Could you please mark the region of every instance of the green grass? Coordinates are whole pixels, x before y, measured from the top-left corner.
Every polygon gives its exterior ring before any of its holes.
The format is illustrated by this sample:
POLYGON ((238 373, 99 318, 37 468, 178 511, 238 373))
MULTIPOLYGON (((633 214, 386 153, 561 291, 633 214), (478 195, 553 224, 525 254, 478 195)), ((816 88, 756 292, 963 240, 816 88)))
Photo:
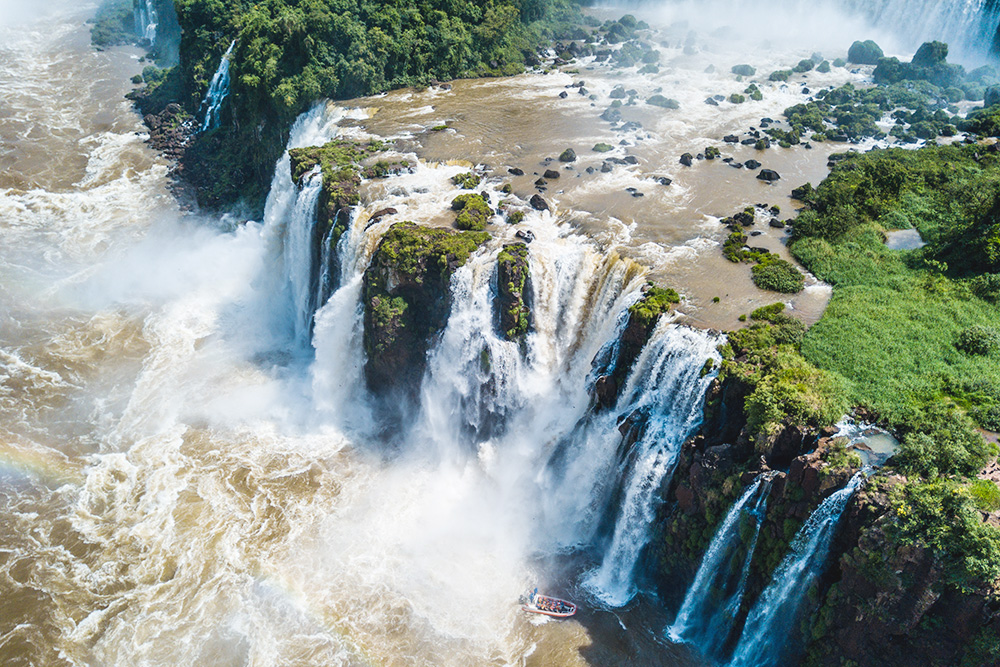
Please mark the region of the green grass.
POLYGON ((877 151, 843 160, 820 187, 807 195, 810 208, 795 225, 792 253, 813 273, 834 286, 834 294, 824 317, 803 337, 801 354, 814 365, 844 378, 852 403, 870 407, 905 437, 901 462, 912 472, 933 477, 938 474, 975 474, 993 451, 973 430, 973 419, 986 426, 990 411, 1000 405, 1000 361, 995 354, 996 332, 1000 327, 1000 307, 976 294, 991 295, 991 271, 1000 268, 989 255, 998 189, 995 160, 977 159, 975 148, 944 147, 909 151, 877 151), (929 243, 925 248, 911 251, 889 251, 884 242, 885 230, 915 226, 929 243))

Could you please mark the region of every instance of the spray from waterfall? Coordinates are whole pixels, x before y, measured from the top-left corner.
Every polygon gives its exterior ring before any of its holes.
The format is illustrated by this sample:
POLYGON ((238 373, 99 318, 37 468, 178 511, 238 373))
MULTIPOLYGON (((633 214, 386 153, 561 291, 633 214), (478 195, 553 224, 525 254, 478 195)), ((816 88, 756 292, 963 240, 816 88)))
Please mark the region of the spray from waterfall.
POLYGON ((218 126, 220 119, 221 108, 230 91, 230 58, 236 43, 235 39, 222 57, 218 68, 211 81, 205 98, 202 103, 202 108, 206 110, 201 131, 206 132, 218 126))
POLYGON ((675 641, 695 645, 705 656, 718 657, 732 631, 735 618, 742 602, 755 549, 765 513, 773 477, 767 474, 758 477, 732 507, 718 529, 703 557, 694 581, 688 590, 674 623, 667 631, 667 635, 675 641))
POLYGON ((865 480, 868 472, 858 472, 844 488, 831 495, 814 511, 792 541, 789 552, 774 572, 770 583, 750 611, 731 662, 731 667, 769 667, 786 664, 785 659, 791 644, 791 635, 801 614, 807 592, 824 571, 831 543, 843 512, 854 493, 865 480))
POLYGON ((662 486, 672 474, 683 443, 700 426, 705 394, 713 378, 702 374, 706 359, 718 359, 717 340, 710 336, 662 321, 656 333, 637 361, 620 404, 619 413, 638 417, 642 422, 638 438, 618 464, 618 478, 623 481, 620 506, 612 538, 599 567, 586 576, 584 584, 603 603, 616 607, 626 604, 636 593, 633 574, 642 550, 648 542, 662 486))

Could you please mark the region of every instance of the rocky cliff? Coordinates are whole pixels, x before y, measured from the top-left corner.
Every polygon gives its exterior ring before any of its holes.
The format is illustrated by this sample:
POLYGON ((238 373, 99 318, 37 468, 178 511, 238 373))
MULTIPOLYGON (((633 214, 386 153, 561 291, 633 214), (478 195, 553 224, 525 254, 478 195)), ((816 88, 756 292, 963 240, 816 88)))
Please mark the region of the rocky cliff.
POLYGON ((364 345, 367 357, 365 375, 369 387, 376 395, 385 396, 396 393, 412 397, 418 388, 425 368, 427 352, 433 339, 445 326, 451 310, 450 278, 465 263, 471 254, 491 237, 486 232, 461 232, 440 228, 423 227, 411 222, 396 223, 383 237, 364 277, 364 345))

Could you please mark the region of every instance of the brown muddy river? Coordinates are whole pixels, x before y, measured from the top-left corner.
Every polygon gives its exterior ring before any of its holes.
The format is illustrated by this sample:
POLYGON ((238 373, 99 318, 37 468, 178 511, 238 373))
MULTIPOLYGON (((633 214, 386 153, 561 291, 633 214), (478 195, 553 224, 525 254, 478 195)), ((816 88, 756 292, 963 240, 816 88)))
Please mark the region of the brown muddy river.
MULTIPOLYGON (((686 4, 645 15, 661 57, 660 74, 641 75, 585 60, 556 71, 386 95, 316 108, 292 133, 298 146, 364 133, 397 141, 396 149, 421 160, 416 173, 366 184, 354 225, 339 251, 345 260, 341 288, 319 306, 312 340, 292 332, 302 278, 295 242, 296 203, 303 199, 280 162, 264 220, 237 226, 229 217, 183 214, 168 191, 167 164, 144 144, 144 127, 123 96, 142 65, 137 49, 91 50, 86 22, 95 6, 60 1, 0 4, 0 153, 0 661, 5 665, 526 665, 699 665, 702 659, 665 638, 673 613, 633 582, 658 484, 669 474, 669 451, 652 442, 648 469, 615 481, 615 418, 587 420, 589 364, 614 337, 616 319, 649 277, 683 293, 682 320, 705 329, 733 329, 739 315, 780 298, 752 286, 749 268, 722 259, 723 217, 756 203, 780 206, 782 219, 793 216, 792 187, 824 178, 830 144, 762 151, 722 143, 724 134, 742 134, 822 87, 863 80, 866 72, 809 73, 786 85, 766 82, 766 74, 824 49, 829 59, 842 55, 858 22, 839 18, 836 30, 804 34, 800 24, 703 15, 686 4), (530 214, 536 329, 525 351, 491 337, 484 307, 497 250, 517 230, 496 224, 496 240, 455 277, 456 314, 433 352, 412 426, 387 449, 362 384, 358 300, 361 272, 386 227, 401 218, 441 225, 456 191, 450 177, 481 165, 492 197, 507 183, 525 200, 546 168, 560 170, 542 192, 554 211, 530 214), (521 613, 517 598, 536 585, 580 601, 577 619, 557 623, 521 613), (712 145, 737 161, 755 159, 782 176, 773 186, 716 159, 682 167, 678 156, 712 145), (745 89, 729 69, 740 62, 755 66, 763 101, 709 106, 704 99, 745 89), (616 85, 637 90, 639 103, 620 110, 642 128, 619 132, 600 118, 616 85), (482 418, 484 407, 506 419, 507 430, 470 440, 462 429, 482 418), (501 381, 486 398, 472 378, 485 349, 501 381), (642 104, 657 91, 680 102, 678 111, 642 104), (366 216, 391 204, 401 213, 367 228, 366 216), (570 168, 552 160, 569 147, 580 155, 570 168), (756 39, 764 23, 788 39, 756 39), (635 517, 606 504, 617 493, 635 517), (637 162, 599 170, 607 157, 637 162), (601 141, 614 147, 601 156, 590 149, 601 141)), ((630 387, 635 403, 664 417, 664 442, 677 445, 692 428, 706 382, 696 374, 719 341, 704 332, 663 324, 630 387), (666 419, 675 401, 687 406, 681 420, 666 419)), ((806 292, 789 300, 796 314, 811 323, 820 316, 829 292, 810 278, 806 292)), ((783 235, 761 215, 752 243, 782 252, 783 235)))

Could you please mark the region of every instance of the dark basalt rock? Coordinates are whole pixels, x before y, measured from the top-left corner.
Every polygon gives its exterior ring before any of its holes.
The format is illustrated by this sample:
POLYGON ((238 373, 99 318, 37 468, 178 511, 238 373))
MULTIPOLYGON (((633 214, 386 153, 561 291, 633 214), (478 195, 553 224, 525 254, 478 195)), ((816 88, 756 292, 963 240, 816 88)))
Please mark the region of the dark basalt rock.
POLYGON ((746 161, 744 165, 747 169, 754 170, 759 168, 762 166, 761 163, 755 160, 751 159, 746 161))
POLYGON ((769 227, 777 229, 782 229, 786 227, 786 223, 775 217, 774 217, 769 220, 769 227))
POLYGON ((780 175, 776 171, 769 169, 764 169, 757 175, 757 179, 760 180, 770 182, 780 180, 780 175))
POLYGON ((515 176, 522 176, 526 174, 521 168, 513 167, 508 169, 508 174, 515 176))
POLYGON ((731 135, 726 135, 724 138, 724 142, 734 144, 739 143, 739 139, 738 136, 730 134, 731 135))
POLYGON ((550 210, 549 205, 540 195, 536 194, 531 197, 529 202, 532 208, 539 211, 546 211, 550 210))
POLYGON ((369 225, 374 224, 378 222, 382 218, 391 215, 395 215, 399 212, 395 208, 389 207, 378 211, 371 216, 369 220, 369 225))
POLYGON ((690 167, 693 165, 694 156, 689 153, 684 153, 680 158, 680 163, 685 166, 690 167))
POLYGON ((622 115, 619 109, 613 108, 609 108, 602 113, 600 117, 604 120, 611 123, 619 123, 622 119, 622 115))
POLYGON ((556 180, 560 178, 560 173, 556 170, 549 169, 544 172, 543 178, 549 180, 556 180))

